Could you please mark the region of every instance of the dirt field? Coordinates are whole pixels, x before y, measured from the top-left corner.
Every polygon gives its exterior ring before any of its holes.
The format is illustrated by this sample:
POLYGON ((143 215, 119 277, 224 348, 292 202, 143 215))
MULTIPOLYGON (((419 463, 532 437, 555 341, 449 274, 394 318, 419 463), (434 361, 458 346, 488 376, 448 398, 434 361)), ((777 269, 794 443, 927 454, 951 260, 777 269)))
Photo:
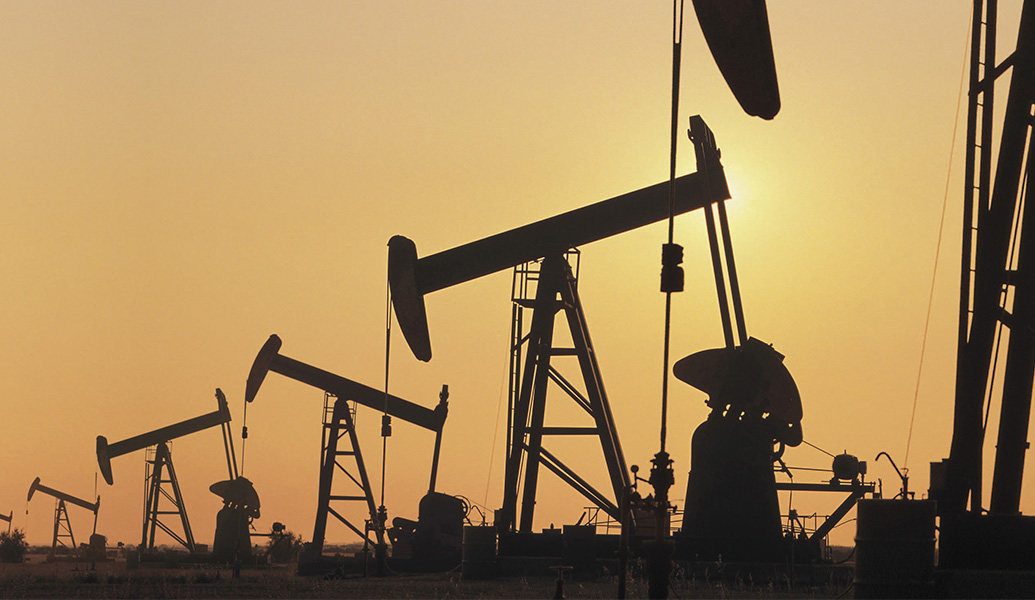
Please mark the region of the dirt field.
MULTIPOLYGON (((89 563, 46 562, 41 556, 31 555, 29 561, 19 564, 0 564, 0 598, 396 598, 554 598, 557 580, 551 576, 501 578, 484 581, 464 581, 459 571, 435 574, 330 579, 296 576, 294 565, 243 569, 236 580, 228 568, 183 565, 173 568, 144 567, 128 570, 123 560, 99 563, 92 570, 89 563)), ((718 582, 685 577, 677 571, 672 580, 671 598, 834 598, 844 591, 844 586, 826 585, 788 589, 770 584, 754 585, 749 581, 718 582)), ((566 598, 616 598, 618 589, 616 577, 568 578, 563 586, 566 598)), ((629 579, 627 598, 647 598, 646 580, 629 579)))

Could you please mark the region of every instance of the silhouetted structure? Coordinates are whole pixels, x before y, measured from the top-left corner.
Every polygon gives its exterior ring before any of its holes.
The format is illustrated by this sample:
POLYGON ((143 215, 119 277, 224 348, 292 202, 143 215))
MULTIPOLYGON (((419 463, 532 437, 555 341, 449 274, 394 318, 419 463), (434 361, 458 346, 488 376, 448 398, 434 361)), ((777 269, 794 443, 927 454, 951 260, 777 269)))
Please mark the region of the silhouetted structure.
MULTIPOLYGON (((82 507, 93 512, 94 518, 93 530, 91 534, 91 547, 93 547, 94 537, 96 533, 97 518, 100 504, 100 495, 93 504, 74 496, 43 485, 37 476, 30 486, 27 496, 27 502, 31 501, 36 492, 52 496, 57 500, 55 509, 53 539, 49 557, 55 557, 59 545, 67 549, 70 554, 79 557, 79 550, 76 544, 67 513, 66 503, 82 507)), ((103 541, 101 547, 103 558, 103 541)))
POLYGON ((931 465, 931 498, 937 499, 941 519, 940 566, 947 568, 1032 569, 1035 564, 1035 518, 1020 516, 1020 499, 1035 367, 1035 239, 1029 229, 1035 225, 1035 207, 1028 195, 1033 157, 1031 109, 1035 103, 1035 2, 1023 2, 1015 51, 1000 63, 996 63, 997 1, 974 1, 971 55, 965 197, 954 424, 949 458, 931 465), (982 468, 986 413, 994 399, 996 393, 1001 403, 990 502, 984 502, 982 468), (992 182, 993 122, 996 84, 1005 73, 1011 73, 996 164, 992 182))
MULTIPOLYGON (((577 247, 666 219, 672 210, 678 215, 730 197, 718 158, 710 156, 711 170, 686 175, 675 180, 675 203, 670 206, 670 183, 662 183, 418 259, 414 242, 400 235, 389 240, 389 277, 393 307, 406 340, 417 358, 426 361, 431 359, 430 337, 423 295, 505 269, 521 266, 527 272, 535 267, 535 295, 527 288, 515 296, 507 461, 502 507, 495 522, 500 532, 531 533, 540 465, 546 467, 607 514, 618 520, 620 499, 630 480, 576 286, 576 278, 566 255, 577 247), (543 446, 545 436, 586 435, 599 439, 611 487, 606 493, 598 490, 543 446), (592 427, 551 427, 544 425, 547 390, 551 380, 588 413, 593 423, 592 427), (578 361, 584 395, 555 369, 554 356, 573 355, 578 361), (555 347, 553 340, 556 316, 564 314, 573 347, 555 347), (533 311, 528 331, 522 329, 524 309, 533 311)), ((507 545, 501 537, 501 549, 507 545)))
MULTIPOLYGON (((155 551, 155 538, 157 530, 162 530, 193 554, 197 549, 168 444, 172 440, 217 426, 221 428, 229 476, 229 482, 213 484, 209 490, 223 497, 225 506, 217 520, 215 546, 220 546, 228 535, 234 539, 247 534, 247 523, 258 515, 258 496, 246 479, 230 485, 238 479, 237 467, 229 425, 231 417, 226 399, 221 390, 216 388, 217 410, 203 415, 109 444, 104 436, 97 436, 97 455, 99 467, 107 483, 114 484, 110 459, 132 452, 154 446, 154 450, 145 455, 146 473, 146 495, 141 548, 149 552, 155 551), (171 516, 179 518, 179 532, 164 520, 171 516), (242 528, 236 523, 242 519, 245 523, 243 534, 237 533, 242 528), (230 490, 234 490, 235 498, 228 500, 226 495, 230 490), (229 520, 225 511, 235 512, 235 517, 229 520), (220 531, 225 527, 232 527, 234 532, 220 531), (242 509, 242 502, 248 502, 247 509, 242 509), (238 490, 251 490, 247 494, 238 490)), ((251 542, 240 545, 249 557, 251 542)), ((224 558, 230 559, 233 553, 227 553, 224 558)))
MULTIPOLYGON (((300 560, 299 572, 316 572, 327 562, 322 555, 329 514, 333 516, 369 544, 374 544, 378 565, 382 570, 387 548, 385 536, 386 532, 387 509, 376 504, 354 426, 354 413, 347 403, 351 401, 383 412, 382 435, 386 437, 391 433, 391 418, 395 417, 434 432, 436 436, 428 494, 421 502, 420 518, 424 519, 427 498, 452 497, 436 493, 435 488, 442 431, 448 410, 448 387, 443 386, 436 409, 432 410, 365 385, 290 358, 279 353, 282 342, 278 336, 272 334, 255 358, 247 380, 246 401, 254 400, 267 374, 271 371, 322 390, 326 393, 325 402, 334 397, 330 415, 326 404, 323 435, 318 505, 313 537, 300 560), (366 502, 369 518, 362 531, 331 504, 366 502), (360 488, 361 494, 333 494, 334 476, 339 470, 360 488), (342 461, 352 457, 358 480, 342 461)), ((408 547, 411 542, 417 546, 405 548, 409 558, 441 559, 442 538, 427 535, 414 537, 423 530, 414 525, 414 531, 409 531, 407 519, 396 519, 395 535, 408 547), (431 544, 425 552, 421 543, 431 544)), ((460 563, 459 528, 455 550, 455 559, 450 568, 460 563)))

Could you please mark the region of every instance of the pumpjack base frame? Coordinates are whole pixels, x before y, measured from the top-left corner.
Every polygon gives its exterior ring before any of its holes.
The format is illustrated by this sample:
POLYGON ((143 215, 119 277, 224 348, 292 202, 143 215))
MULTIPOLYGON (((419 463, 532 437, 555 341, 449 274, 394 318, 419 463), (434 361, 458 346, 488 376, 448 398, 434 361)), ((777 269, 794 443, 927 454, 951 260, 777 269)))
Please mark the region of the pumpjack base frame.
POLYGON ((939 566, 944 570, 967 570, 1024 571, 1035 574, 1035 545, 1031 544, 1035 537, 1035 516, 1019 515, 978 515, 967 513, 955 518, 942 517, 939 540, 939 566))
MULTIPOLYGON (((568 537, 562 528, 540 533, 504 533, 499 535, 499 550, 496 558, 495 575, 499 577, 529 575, 550 575, 550 567, 562 564, 573 566, 575 575, 589 575, 614 574, 618 572, 618 561, 616 557, 620 540, 617 534, 587 534, 586 530, 574 531, 569 526, 568 537)), ((677 534, 673 539, 677 541, 676 569, 686 577, 702 581, 723 581, 731 584, 751 581, 758 585, 765 585, 770 582, 777 586, 785 585, 846 588, 852 581, 854 572, 852 564, 815 563, 784 561, 766 562, 689 560, 685 554, 680 554, 680 540, 677 534)), ((632 556, 642 556, 642 544, 654 537, 634 536, 629 540, 632 556)), ((634 571, 643 566, 636 561, 631 561, 634 571)), ((646 572, 634 574, 646 577, 646 572)))
MULTIPOLYGON (((615 556, 619 549, 619 534, 597 534, 592 532, 592 527, 576 526, 566 526, 562 529, 545 530, 541 533, 512 532, 499 534, 498 557, 552 557, 566 560, 565 565, 583 561, 587 557, 596 561, 607 560, 615 556)), ((771 561, 732 561, 744 564, 790 564, 794 556, 798 565, 811 562, 818 563, 817 558, 810 553, 802 551, 799 542, 808 542, 804 540, 791 541, 785 538, 778 559, 771 561)), ((694 549, 699 541, 680 533, 671 536, 676 545, 675 559, 687 563, 715 564, 714 560, 694 560, 694 549)), ((633 556, 642 556, 641 547, 645 541, 654 540, 653 536, 631 536, 630 549, 633 556)))

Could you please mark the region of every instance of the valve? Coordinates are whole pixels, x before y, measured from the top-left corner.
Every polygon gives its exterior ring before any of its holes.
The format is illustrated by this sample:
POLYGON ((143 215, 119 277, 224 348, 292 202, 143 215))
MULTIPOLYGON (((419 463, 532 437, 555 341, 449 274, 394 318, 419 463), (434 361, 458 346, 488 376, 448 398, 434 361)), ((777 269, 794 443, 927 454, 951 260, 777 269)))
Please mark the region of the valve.
POLYGON ((653 465, 648 482, 654 487, 656 497, 667 500, 668 489, 674 484, 674 474, 671 466, 673 462, 669 457, 667 452, 662 451, 657 453, 651 461, 653 465))

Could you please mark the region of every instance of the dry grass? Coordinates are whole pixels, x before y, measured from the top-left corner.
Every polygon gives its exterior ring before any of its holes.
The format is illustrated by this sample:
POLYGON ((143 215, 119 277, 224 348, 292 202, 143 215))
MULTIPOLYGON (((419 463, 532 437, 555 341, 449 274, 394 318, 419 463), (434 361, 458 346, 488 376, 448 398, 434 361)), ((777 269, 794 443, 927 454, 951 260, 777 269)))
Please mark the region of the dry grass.
MULTIPOLYGON (((29 563, 0 565, 0 598, 315 598, 553 598, 556 579, 550 576, 502 578, 484 581, 463 580, 459 572, 383 577, 327 579, 296 576, 294 566, 243 569, 240 577, 235 579, 227 568, 184 566, 176 568, 143 568, 127 570, 123 561, 98 563, 93 571, 86 563, 47 563, 34 556, 29 563)), ((746 580, 723 581, 686 577, 677 570, 672 579, 670 598, 834 598, 844 589, 832 585, 792 590, 774 583, 759 584, 746 580)), ((601 577, 592 579, 570 579, 564 584, 566 598, 616 598, 618 589, 616 577, 601 577)), ((631 578, 627 590, 627 598, 647 598, 647 581, 631 578)))

